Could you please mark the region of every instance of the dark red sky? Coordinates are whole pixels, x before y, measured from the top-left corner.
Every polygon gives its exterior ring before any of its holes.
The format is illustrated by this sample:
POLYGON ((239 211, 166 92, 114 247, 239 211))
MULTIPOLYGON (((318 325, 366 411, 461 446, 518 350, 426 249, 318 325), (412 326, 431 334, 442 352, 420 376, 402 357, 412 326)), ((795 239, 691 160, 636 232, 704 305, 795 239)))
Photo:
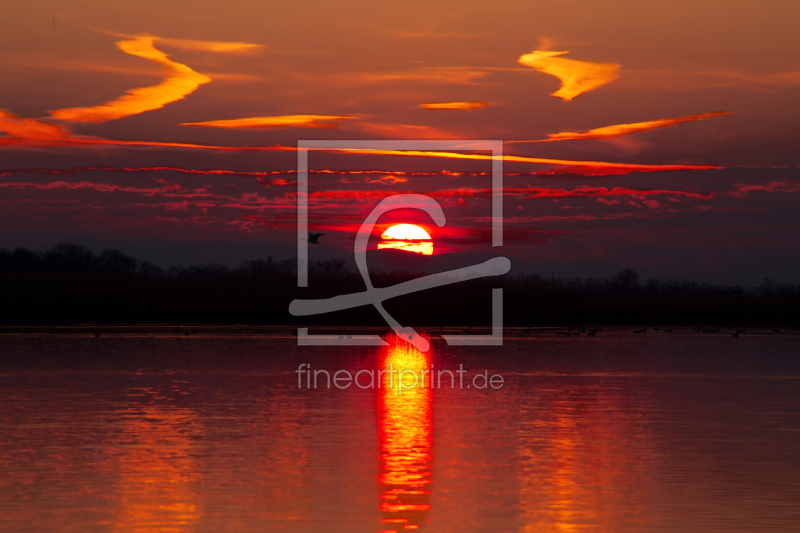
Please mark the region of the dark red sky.
MULTIPOLYGON (((668 276, 704 272, 718 279, 774 277, 799 283, 800 200, 798 104, 800 42, 795 27, 800 5, 789 1, 674 1, 667 5, 629 1, 564 0, 559 2, 411 2, 403 6, 358 2, 271 5, 263 2, 25 2, 7 9, 0 26, 0 216, 0 246, 40 247, 62 241, 294 241, 295 144, 302 139, 501 139, 509 155, 563 160, 560 165, 526 160, 505 162, 506 253, 530 261, 603 261, 668 276), (616 163, 648 167, 608 171, 616 163), (426 110, 431 103, 447 103, 450 109, 426 110), (289 150, 239 150, 277 145, 289 150)), ((311 227, 326 233, 326 244, 347 250, 364 215, 388 192, 420 192, 436 197, 444 207, 449 224, 431 232, 437 251, 487 251, 489 200, 487 195, 489 163, 436 158, 314 153, 311 168, 346 172, 312 175, 311 227)))

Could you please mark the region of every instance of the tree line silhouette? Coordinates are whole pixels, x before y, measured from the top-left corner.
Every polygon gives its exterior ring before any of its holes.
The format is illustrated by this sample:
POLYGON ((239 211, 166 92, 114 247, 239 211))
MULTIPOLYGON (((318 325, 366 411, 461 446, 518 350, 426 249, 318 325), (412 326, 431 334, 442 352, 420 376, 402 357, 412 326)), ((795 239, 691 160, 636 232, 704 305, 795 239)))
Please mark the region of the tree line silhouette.
MULTIPOLYGON (((82 245, 60 244, 45 252, 0 249, 0 293, 3 297, 0 325, 115 324, 184 324, 386 325, 378 313, 371 306, 314 317, 291 317, 287 308, 294 298, 323 298, 366 290, 362 277, 343 260, 318 261, 309 263, 309 288, 296 287, 296 259, 244 261, 237 269, 220 265, 172 266, 166 270, 113 249, 95 253, 82 245)), ((489 326, 491 322, 491 287, 504 287, 504 323, 508 326, 576 326, 587 325, 800 326, 800 286, 765 281, 756 289, 746 291, 742 288, 682 281, 639 280, 637 272, 628 269, 608 278, 568 279, 548 279, 533 275, 473 280, 387 300, 384 307, 403 324, 414 326, 489 326)), ((376 287, 389 286, 424 274, 417 273, 372 271, 371 278, 376 287)))

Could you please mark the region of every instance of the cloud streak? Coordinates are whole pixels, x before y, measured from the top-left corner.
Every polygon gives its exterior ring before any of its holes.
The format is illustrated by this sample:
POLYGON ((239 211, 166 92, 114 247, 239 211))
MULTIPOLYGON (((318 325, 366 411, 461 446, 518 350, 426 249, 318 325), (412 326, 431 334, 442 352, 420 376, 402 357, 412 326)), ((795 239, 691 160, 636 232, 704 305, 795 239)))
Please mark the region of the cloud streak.
POLYGON ((509 143, 529 143, 548 142, 568 140, 592 140, 609 139, 678 125, 683 123, 703 120, 736 113, 736 111, 732 112, 719 111, 686 116, 634 123, 613 125, 580 132, 562 132, 548 135, 548 139, 516 141, 505 141, 509 143))
MULTIPOLYGON (((582 161, 531 157, 511 155, 503 155, 502 159, 509 162, 530 163, 576 167, 581 170, 596 169, 610 173, 648 172, 661 171, 694 170, 701 170, 718 169, 723 167, 707 165, 656 165, 634 164, 594 161, 582 161)), ((360 149, 344 149, 340 150, 330 150, 338 152, 404 156, 411 157, 428 157, 473 160, 494 160, 491 155, 468 153, 431 151, 360 149)))
POLYGON ((72 137, 72 132, 67 128, 61 125, 57 125, 39 120, 22 117, 9 112, 0 108, 0 130, 11 138, 18 139, 47 139, 51 140, 68 139, 72 137))
POLYGON ((220 53, 240 53, 253 51, 264 48, 264 45, 239 42, 213 41, 158 38, 159 42, 169 46, 186 50, 208 51, 220 53))
MULTIPOLYGON (((692 190, 642 189, 635 189, 623 187, 602 187, 580 186, 572 189, 556 188, 550 187, 504 188, 504 195, 511 196, 519 196, 529 199, 554 198, 600 198, 620 196, 629 196, 638 198, 668 195, 699 199, 708 199, 715 196, 716 192, 703 192, 692 190)), ((372 198, 382 198, 390 194, 407 194, 411 191, 353 190, 338 190, 336 191, 315 191, 309 194, 309 198, 337 200, 372 198)), ((457 198, 461 197, 492 198, 492 188, 459 188, 434 191, 427 191, 426 194, 434 198, 457 198)))
MULTIPOLYGON (((190 169, 172 166, 120 167, 98 165, 94 166, 73 167, 64 169, 44 168, 32 168, 0 169, 0 176, 6 176, 26 174, 45 174, 66 175, 83 172, 98 172, 141 173, 164 171, 188 174, 207 175, 229 175, 247 177, 265 177, 281 175, 293 175, 298 172, 293 169, 286 169, 257 172, 238 171, 226 169, 190 169)), ((373 175, 415 177, 491 177, 491 172, 442 170, 438 171, 408 171, 373 169, 308 169, 309 174, 330 175, 373 175)), ((504 176, 511 177, 532 177, 540 175, 544 171, 529 171, 527 172, 504 172, 504 176)))
POLYGON ((477 80, 486 76, 487 72, 473 69, 454 67, 425 67, 413 70, 344 74, 340 76, 351 83, 386 83, 410 81, 420 83, 443 84, 474 84, 477 80))
POLYGON ((254 117, 247 118, 184 123, 179 124, 183 126, 210 127, 228 129, 262 129, 288 127, 297 127, 327 129, 335 129, 339 127, 334 121, 354 120, 359 118, 351 115, 286 115, 282 116, 254 117))
POLYGON ((479 101, 472 101, 468 102, 462 101, 457 102, 445 102, 421 104, 419 107, 427 110, 470 110, 484 108, 489 106, 489 102, 479 101))
POLYGON ((363 122, 358 127, 362 130, 387 139, 434 139, 451 138, 452 135, 436 127, 404 124, 392 123, 375 123, 363 122))
MULTIPOLYGON (((173 172, 191 175, 227 175, 243 177, 264 178, 283 175, 294 175, 298 172, 293 169, 286 169, 255 172, 240 171, 225 169, 190 169, 172 166, 120 167, 98 165, 94 166, 73 167, 64 169, 44 168, 30 168, 0 169, 0 177, 16 175, 37 174, 67 175, 86 172, 144 173, 157 172, 173 172)), ((385 184, 404 182, 410 177, 445 177, 450 178, 473 177, 489 177, 493 174, 489 172, 443 170, 439 171, 407 171, 372 169, 309 169, 308 173, 314 175, 365 175, 368 183, 372 182, 368 176, 375 175, 382 175, 375 180, 385 184)), ((533 177, 538 175, 543 171, 531 171, 527 172, 503 172, 506 177, 533 177)), ((358 179, 344 183, 359 183, 358 179)), ((286 182, 292 184, 296 182, 286 182)))
MULTIPOLYGON (((82 145, 143 146, 171 148, 186 148, 225 151, 297 151, 295 147, 278 145, 268 146, 220 146, 173 142, 112 140, 74 135, 67 128, 56 126, 40 120, 23 118, 0 109, 0 130, 10 137, 0 137, 0 145, 39 146, 78 146, 82 145)), ((618 163, 597 161, 580 161, 508 155, 503 155, 503 161, 574 167, 573 171, 587 175, 609 175, 639 172, 718 169, 722 167, 706 165, 653 165, 618 163)), ((457 152, 381 150, 373 149, 342 149, 326 151, 344 153, 456 159, 484 161, 493 159, 491 155, 457 152)), ((426 133, 433 133, 437 130, 432 129, 426 133)), ((472 147, 465 145, 464 150, 472 147)), ((480 150, 479 146, 472 149, 480 150)))
POLYGON ((534 51, 520 57, 518 62, 542 72, 557 77, 561 82, 561 87, 550 95, 570 101, 585 93, 596 89, 616 79, 620 65, 608 63, 600 63, 569 59, 558 57, 570 52, 544 51, 534 51))
POLYGON ((186 65, 174 61, 166 54, 155 48, 154 42, 158 37, 150 36, 140 36, 132 39, 116 42, 117 47, 127 54, 151 60, 161 65, 169 75, 163 82, 155 86, 131 89, 125 96, 98 106, 60 109, 50 111, 51 116, 61 121, 100 123, 154 110, 181 99, 195 91, 200 85, 211 82, 211 78, 196 72, 186 65))
POLYGON ((5 133, 8 137, 0 137, 0 146, 39 147, 94 146, 149 147, 202 149, 220 151, 296 151, 296 147, 290 147, 277 145, 269 146, 223 146, 176 142, 117 140, 75 135, 68 128, 51 124, 42 120, 21 117, 0 108, 0 132, 5 133))
POLYGON ((525 197, 530 199, 541 198, 601 198, 617 196, 630 196, 639 197, 659 195, 666 195, 681 196, 698 199, 708 199, 714 197, 716 193, 712 192, 705 193, 691 190, 640 189, 634 189, 622 187, 614 187, 610 188, 602 187, 581 186, 570 190, 566 190, 562 188, 537 188, 519 189, 518 192, 523 193, 525 197))
POLYGON ((785 181, 781 181, 779 182, 771 182, 762 185, 752 184, 735 184, 735 190, 730 193, 733 196, 740 198, 747 198, 750 192, 760 191, 765 192, 786 192, 793 193, 800 192, 800 183, 796 183, 785 181))

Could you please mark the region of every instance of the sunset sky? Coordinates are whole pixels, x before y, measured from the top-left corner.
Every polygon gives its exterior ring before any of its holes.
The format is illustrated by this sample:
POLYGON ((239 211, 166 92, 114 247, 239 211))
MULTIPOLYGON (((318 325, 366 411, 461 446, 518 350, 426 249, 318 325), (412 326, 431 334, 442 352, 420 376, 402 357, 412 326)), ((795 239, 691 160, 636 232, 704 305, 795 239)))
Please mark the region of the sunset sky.
MULTIPOLYGON (((800 39, 797 32, 800 3, 788 0, 675 0, 668 2, 578 0, 501 2, 453 1, 388 3, 359 1, 284 3, 245 1, 99 2, 18 1, 4 9, 0 34, 0 247, 44 247, 61 241, 295 242, 297 141, 312 139, 481 139, 505 141, 505 254, 527 261, 605 262, 666 276, 703 276, 723 282, 747 282, 764 277, 800 283, 800 39)), ((397 213, 385 223, 412 222, 429 231, 437 252, 490 251, 490 165, 485 152, 468 152, 478 158, 315 152, 310 155, 310 226, 329 246, 348 250, 365 215, 388 193, 409 192, 432 195, 443 205, 448 225, 439 229, 420 213, 397 213)), ((375 244, 386 226, 376 228, 375 244)))

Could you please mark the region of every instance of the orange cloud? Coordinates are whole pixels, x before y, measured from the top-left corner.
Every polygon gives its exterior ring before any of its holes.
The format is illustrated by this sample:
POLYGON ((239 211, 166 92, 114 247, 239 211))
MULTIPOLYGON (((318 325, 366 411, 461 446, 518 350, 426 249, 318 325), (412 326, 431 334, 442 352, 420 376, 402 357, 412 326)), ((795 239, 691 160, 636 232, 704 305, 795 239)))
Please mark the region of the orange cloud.
POLYGON ((471 102, 450 102, 432 103, 422 104, 418 107, 429 110, 468 110, 489 107, 489 102, 473 101, 471 102))
MULTIPOLYGON (((683 170, 701 170, 718 169, 723 167, 704 165, 653 165, 620 163, 596 161, 583 161, 528 157, 526 156, 503 155, 502 160, 511 162, 530 163, 576 167, 583 170, 590 169, 613 169, 618 171, 633 172, 672 171, 683 170)), ((351 153, 360 153, 382 155, 391 155, 417 157, 430 157, 473 160, 494 160, 491 155, 457 152, 423 151, 405 150, 353 149, 332 150, 333 151, 351 153)))
POLYGON ((548 134, 548 139, 525 141, 507 141, 505 142, 512 143, 546 142, 566 140, 586 140, 609 139, 656 129, 674 126, 682 123, 713 118, 726 115, 738 113, 739 112, 729 112, 719 111, 692 115, 675 118, 661 119, 652 121, 608 126, 580 132, 563 132, 552 134, 548 134))
POLYGON ((155 48, 153 43, 158 37, 148 36, 140 36, 132 39, 116 42, 117 47, 125 53, 151 60, 163 66, 169 76, 159 85, 128 90, 126 95, 102 105, 82 108, 70 108, 50 111, 51 116, 57 119, 67 121, 100 123, 161 108, 170 103, 181 99, 195 91, 200 85, 210 82, 211 78, 196 72, 187 66, 171 60, 168 55, 155 48))
MULTIPOLYGON (((150 141, 123 141, 73 135, 67 128, 52 125, 41 120, 22 118, 6 111, 0 111, 0 132, 6 133, 9 137, 0 137, 0 145, 45 146, 74 146, 85 145, 138 146, 202 149, 224 151, 296 151, 295 147, 279 145, 267 146, 222 146, 187 143, 150 141)), ((706 165, 656 165, 634 164, 594 161, 583 161, 528 157, 524 156, 503 155, 503 161, 573 167, 583 174, 606 175, 640 172, 717 169, 722 167, 706 165)), ((386 150, 367 149, 327 150, 333 152, 422 157, 474 160, 493 160, 492 155, 458 152, 386 150)), ((365 125, 366 129, 376 126, 386 127, 399 134, 401 129, 410 128, 409 132, 434 134, 437 130, 418 126, 392 125, 365 125)))
POLYGON ((11 138, 24 139, 24 138, 47 139, 64 139, 69 138, 72 134, 70 130, 64 126, 51 124, 40 120, 32 119, 18 116, 0 108, 0 130, 11 138))
POLYGON ((553 134, 548 134, 549 140, 606 139, 614 138, 626 135, 662 128, 674 126, 682 123, 708 119, 725 115, 738 113, 719 111, 692 115, 675 118, 662 119, 637 123, 614 125, 581 132, 564 132, 553 134))
POLYGON ((560 56, 569 52, 543 51, 534 51, 529 54, 522 55, 518 61, 522 64, 558 78, 561 82, 561 87, 550 95, 569 101, 586 92, 591 91, 614 80, 620 65, 608 63, 599 63, 561 58, 560 56))
POLYGON ((222 146, 175 142, 117 140, 75 135, 66 127, 53 125, 42 120, 21 117, 0 109, 0 132, 5 133, 8 137, 0 137, 0 146, 14 145, 31 147, 84 146, 125 146, 132 147, 136 146, 155 147, 201 149, 223 151, 296 151, 296 148, 278 145, 268 146, 222 146))
POLYGON ((192 126, 212 127, 230 129, 257 129, 283 127, 298 127, 332 129, 338 128, 338 125, 333 121, 358 119, 358 117, 347 115, 285 115, 287 116, 254 117, 238 119, 185 123, 179 125, 192 126))
POLYGON ((168 39, 163 38, 158 38, 158 41, 167 45, 186 50, 193 50, 228 53, 235 52, 242 52, 253 51, 257 49, 264 48, 264 45, 239 42, 209 41, 201 40, 168 39))

